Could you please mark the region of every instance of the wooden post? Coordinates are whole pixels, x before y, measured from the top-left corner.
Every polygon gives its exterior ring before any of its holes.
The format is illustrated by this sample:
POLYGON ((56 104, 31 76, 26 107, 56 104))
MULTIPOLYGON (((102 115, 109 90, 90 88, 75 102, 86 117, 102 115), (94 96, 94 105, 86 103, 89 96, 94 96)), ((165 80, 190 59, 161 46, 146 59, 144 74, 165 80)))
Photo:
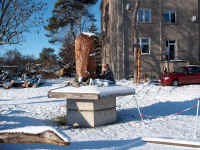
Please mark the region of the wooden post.
POLYGON ((139 47, 137 50, 137 83, 140 83, 141 75, 141 50, 139 47))
POLYGON ((198 122, 199 111, 200 99, 198 99, 197 102, 197 107, 195 121, 195 125, 194 134, 194 138, 198 137, 197 136, 198 122))
POLYGON ((139 0, 136 0, 135 3, 134 9, 133 12, 133 44, 134 42, 133 48, 134 60, 133 69, 134 83, 137 83, 137 74, 138 76, 137 71, 137 30, 136 32, 137 28, 136 29, 137 25, 136 27, 137 23, 137 14, 139 6, 139 0))

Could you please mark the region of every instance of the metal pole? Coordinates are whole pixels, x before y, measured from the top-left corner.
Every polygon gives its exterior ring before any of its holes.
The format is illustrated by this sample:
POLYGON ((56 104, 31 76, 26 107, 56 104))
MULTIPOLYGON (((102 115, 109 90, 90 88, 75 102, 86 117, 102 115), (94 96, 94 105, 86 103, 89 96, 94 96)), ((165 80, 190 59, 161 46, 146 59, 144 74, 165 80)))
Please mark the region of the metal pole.
POLYGON ((134 97, 136 96, 133 96, 135 100, 137 108, 138 111, 141 119, 142 122, 143 120, 143 119, 141 111, 136 98, 134 97))
POLYGON ((194 138, 198 137, 197 136, 198 120, 199 111, 200 99, 198 99, 197 104, 197 108, 195 121, 195 125, 194 134, 194 138))
POLYGON ((66 98, 66 117, 65 115, 66 119, 66 125, 68 121, 67 119, 68 117, 67 118, 68 113, 68 109, 67 100, 66 98))

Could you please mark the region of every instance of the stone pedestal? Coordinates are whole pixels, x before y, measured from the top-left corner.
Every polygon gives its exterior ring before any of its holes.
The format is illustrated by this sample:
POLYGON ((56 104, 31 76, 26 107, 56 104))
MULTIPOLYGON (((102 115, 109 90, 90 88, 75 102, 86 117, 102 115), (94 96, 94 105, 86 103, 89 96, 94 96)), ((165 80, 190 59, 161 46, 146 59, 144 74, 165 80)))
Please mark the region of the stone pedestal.
POLYGON ((66 98, 67 100, 67 124, 70 125, 77 124, 81 127, 94 127, 107 124, 112 123, 116 121, 116 97, 119 96, 133 95, 135 92, 134 88, 116 85, 116 86, 101 87, 91 86, 83 86, 78 88, 69 86, 61 88, 54 89, 49 91, 48 96, 51 98, 66 98))
POLYGON ((72 125, 75 123, 76 123, 81 127, 94 127, 107 124, 112 123, 116 121, 116 97, 111 96, 109 97, 104 98, 97 100, 84 100, 86 101, 81 100, 67 99, 67 123, 68 125, 72 125))

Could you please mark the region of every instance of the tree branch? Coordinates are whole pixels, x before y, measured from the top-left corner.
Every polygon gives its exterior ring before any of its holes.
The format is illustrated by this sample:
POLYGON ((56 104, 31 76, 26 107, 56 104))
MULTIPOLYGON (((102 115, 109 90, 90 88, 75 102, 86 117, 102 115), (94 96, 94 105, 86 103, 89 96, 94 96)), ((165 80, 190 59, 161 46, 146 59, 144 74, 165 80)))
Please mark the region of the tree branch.
MULTIPOLYGON (((8 8, 10 5, 11 0, 8 0, 7 4, 5 4, 5 9, 3 6, 2 9, 2 13, 0 19, 0 26, 2 24, 3 20, 4 17, 8 9, 8 8)), ((2 7, 4 4, 4 2, 2 2, 2 7)))

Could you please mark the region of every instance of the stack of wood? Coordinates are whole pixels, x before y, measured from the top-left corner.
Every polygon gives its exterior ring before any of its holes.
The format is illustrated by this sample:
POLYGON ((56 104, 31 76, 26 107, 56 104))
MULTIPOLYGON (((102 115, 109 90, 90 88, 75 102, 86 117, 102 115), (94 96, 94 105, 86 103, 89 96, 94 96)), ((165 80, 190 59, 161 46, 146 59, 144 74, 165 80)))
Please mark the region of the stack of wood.
POLYGON ((41 77, 33 75, 31 76, 26 76, 26 74, 18 75, 19 76, 10 75, 4 72, 3 71, 0 75, 0 86, 1 86, 6 89, 8 89, 12 87, 21 87, 25 88, 32 87, 36 88, 37 87, 41 84, 41 77))

